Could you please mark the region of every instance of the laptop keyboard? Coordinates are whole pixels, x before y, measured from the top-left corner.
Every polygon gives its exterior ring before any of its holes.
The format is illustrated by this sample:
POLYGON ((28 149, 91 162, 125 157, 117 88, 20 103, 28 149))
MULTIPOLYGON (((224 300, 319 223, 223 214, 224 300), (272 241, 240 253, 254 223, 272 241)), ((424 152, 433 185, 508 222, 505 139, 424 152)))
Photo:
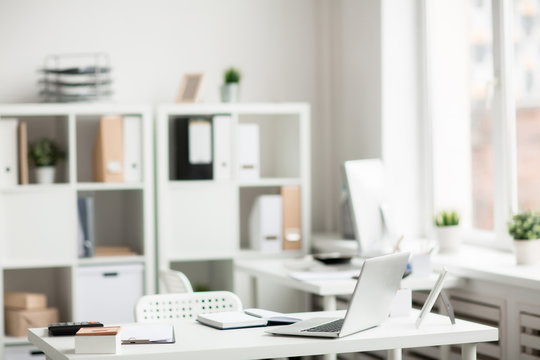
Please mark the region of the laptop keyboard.
POLYGON ((341 330, 344 320, 345 319, 339 319, 334 321, 320 325, 310 328, 301 330, 303 331, 312 332, 327 332, 329 333, 338 332, 341 330))

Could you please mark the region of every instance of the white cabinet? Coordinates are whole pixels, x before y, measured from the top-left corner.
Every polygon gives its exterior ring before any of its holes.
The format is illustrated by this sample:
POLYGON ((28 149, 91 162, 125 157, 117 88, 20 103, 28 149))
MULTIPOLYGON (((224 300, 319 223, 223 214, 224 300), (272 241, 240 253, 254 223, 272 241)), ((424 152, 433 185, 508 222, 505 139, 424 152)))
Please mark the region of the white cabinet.
POLYGON ((293 256, 305 253, 309 250, 310 208, 310 105, 303 103, 240 104, 186 104, 164 105, 158 107, 156 122, 157 205, 158 249, 159 265, 164 268, 170 267, 184 271, 197 287, 215 289, 232 289, 232 262, 235 258, 265 256, 270 254, 251 248, 249 238, 249 215, 259 195, 279 195, 283 186, 297 186, 300 190, 300 222, 302 245, 299 249, 282 251, 271 256, 293 256), (191 152, 198 152, 195 158, 191 152))
POLYGON ((5 353, 5 360, 46 360, 46 356, 36 347, 32 345, 26 345, 22 346, 17 346, 7 347, 5 353))
POLYGON ((143 281, 144 269, 141 264, 125 264, 121 265, 95 266, 78 267, 77 271, 76 286, 77 286, 76 303, 76 316, 75 321, 99 321, 106 324, 123 323, 134 322, 134 307, 138 299, 144 294, 143 289, 143 281))
MULTIPOLYGON (((65 153, 65 159, 56 166, 57 173, 54 183, 46 185, 37 184, 30 164, 29 184, 0 185, 0 268, 3 274, 0 278, 1 292, 12 291, 41 292, 46 294, 50 306, 58 307, 61 321, 83 320, 109 320, 107 313, 103 319, 97 314, 87 319, 92 314, 84 312, 89 308, 83 302, 89 295, 84 295, 85 280, 79 278, 80 272, 105 266, 118 267, 122 269, 137 265, 137 276, 129 277, 119 270, 115 285, 107 290, 121 290, 124 296, 133 288, 129 302, 121 296, 101 296, 109 301, 107 306, 127 313, 117 320, 128 320, 133 310, 128 308, 135 297, 155 291, 155 257, 153 131, 152 111, 151 106, 103 104, 16 104, 0 106, 0 124, 8 119, 16 119, 18 124, 26 123, 28 143, 46 137, 55 141, 65 153), (94 182, 93 153, 101 118, 108 115, 130 120, 131 130, 123 133, 123 139, 127 136, 126 146, 135 150, 135 159, 128 159, 131 166, 139 166, 135 179, 117 182, 94 182), (111 248, 128 247, 132 255, 79 257, 79 216, 78 201, 79 197, 91 197, 93 201, 93 223, 94 245, 111 248)), ((1 345, 25 344, 26 338, 0 337, 1 345)), ((92 293, 104 294, 105 287, 94 286, 92 293)), ((4 334, 4 320, 0 319, 0 333, 4 334)), ((0 296, 0 309, 3 309, 3 296, 0 296)))

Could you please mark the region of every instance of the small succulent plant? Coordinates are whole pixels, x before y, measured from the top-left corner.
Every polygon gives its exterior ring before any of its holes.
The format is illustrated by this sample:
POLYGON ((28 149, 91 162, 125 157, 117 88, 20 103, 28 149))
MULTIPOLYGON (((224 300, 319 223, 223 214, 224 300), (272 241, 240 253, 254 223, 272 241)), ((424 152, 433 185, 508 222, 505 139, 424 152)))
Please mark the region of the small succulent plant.
POLYGON ((28 157, 35 166, 54 166, 60 160, 64 159, 65 154, 58 146, 55 142, 47 138, 42 138, 30 146, 28 157))
POLYGON ((514 215, 511 220, 507 223, 508 229, 509 234, 516 240, 531 240, 540 239, 540 211, 528 211, 514 215))
POLYGON ((437 227, 454 226, 459 225, 460 219, 460 218, 459 214, 455 211, 449 211, 443 210, 436 214, 434 218, 434 222, 437 227))
POLYGON ((226 69, 224 73, 224 80, 226 84, 239 83, 241 79, 241 74, 239 70, 233 67, 229 67, 231 68, 226 69))

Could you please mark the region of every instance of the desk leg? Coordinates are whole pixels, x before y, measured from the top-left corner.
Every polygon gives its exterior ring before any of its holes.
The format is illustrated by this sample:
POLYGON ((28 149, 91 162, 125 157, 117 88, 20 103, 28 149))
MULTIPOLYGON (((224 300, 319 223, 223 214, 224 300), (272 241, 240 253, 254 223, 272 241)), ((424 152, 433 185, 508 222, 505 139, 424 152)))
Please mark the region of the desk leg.
POLYGON ((401 360, 402 358, 402 353, 401 349, 391 349, 387 351, 387 359, 390 360, 401 360))
POLYGON ((252 306, 253 308, 257 308, 258 306, 258 288, 257 277, 255 276, 251 276, 250 279, 250 294, 252 306))
POLYGON ((440 359, 443 360, 449 360, 450 358, 450 345, 442 345, 439 347, 440 351, 440 359))
MULTIPOLYGON (((337 308, 337 303, 336 296, 323 296, 323 310, 326 311, 335 311, 337 308)), ((336 360, 338 355, 334 354, 326 354, 328 355, 324 355, 324 360, 336 360)))
POLYGON ((476 360, 477 358, 476 350, 477 344, 473 343, 474 344, 463 344, 462 347, 462 359, 465 360, 476 360))
POLYGON ((337 310, 337 303, 336 296, 323 296, 323 310, 326 311, 333 311, 337 310))

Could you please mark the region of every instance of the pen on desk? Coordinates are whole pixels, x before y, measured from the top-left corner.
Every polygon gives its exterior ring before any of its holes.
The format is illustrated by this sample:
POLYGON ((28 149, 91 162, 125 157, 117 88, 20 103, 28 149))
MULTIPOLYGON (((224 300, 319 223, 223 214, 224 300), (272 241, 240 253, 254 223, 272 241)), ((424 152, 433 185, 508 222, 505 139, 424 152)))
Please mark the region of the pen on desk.
POLYGON ((431 255, 435 248, 435 246, 431 246, 424 254, 425 255, 431 255))
POLYGON ((396 243, 393 249, 393 253, 395 253, 399 251, 400 249, 401 242, 403 241, 404 237, 404 235, 401 235, 401 236, 396 243))

